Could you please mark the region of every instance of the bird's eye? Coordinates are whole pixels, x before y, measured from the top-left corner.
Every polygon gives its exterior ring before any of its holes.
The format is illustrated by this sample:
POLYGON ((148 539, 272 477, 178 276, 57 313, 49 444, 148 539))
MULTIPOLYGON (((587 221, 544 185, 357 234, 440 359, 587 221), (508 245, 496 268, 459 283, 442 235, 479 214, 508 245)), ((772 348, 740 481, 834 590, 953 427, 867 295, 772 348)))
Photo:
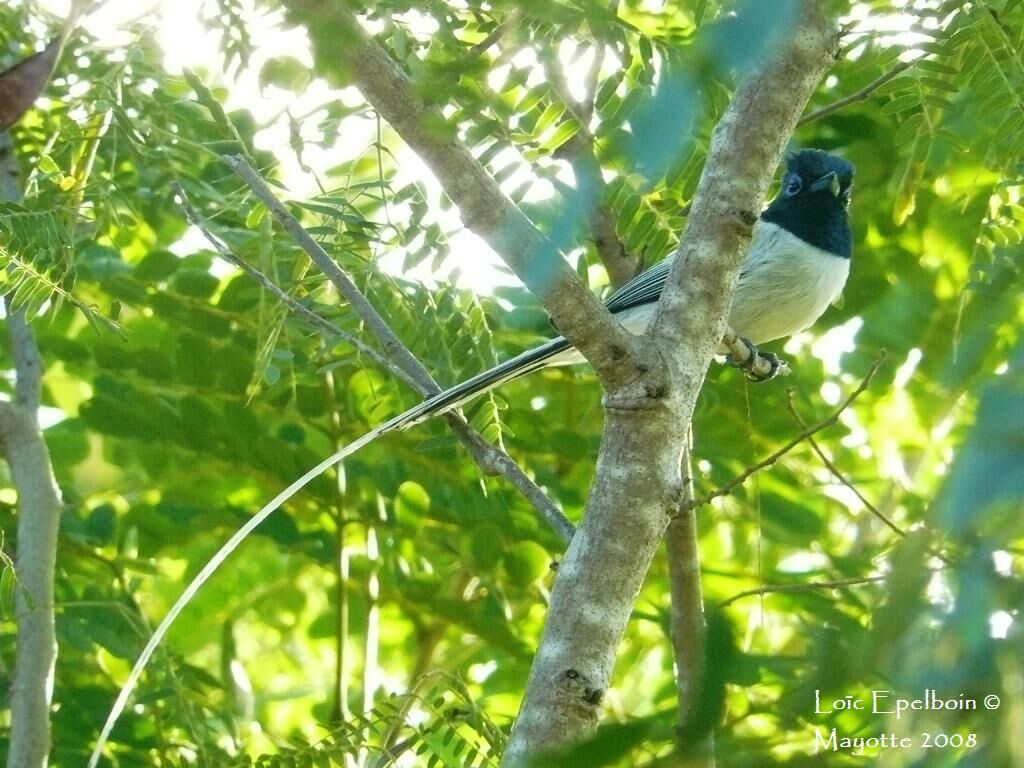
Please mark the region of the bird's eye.
POLYGON ((789 176, 785 183, 784 190, 784 195, 791 197, 799 193, 802 187, 802 180, 798 175, 794 174, 789 176))

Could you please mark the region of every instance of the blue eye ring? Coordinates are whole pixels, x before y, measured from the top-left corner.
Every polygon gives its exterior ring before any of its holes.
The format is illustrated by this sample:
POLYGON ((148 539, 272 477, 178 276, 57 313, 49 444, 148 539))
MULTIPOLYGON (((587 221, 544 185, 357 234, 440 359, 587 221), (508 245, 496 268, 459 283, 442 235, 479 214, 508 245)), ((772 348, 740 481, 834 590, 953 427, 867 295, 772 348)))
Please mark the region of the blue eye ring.
POLYGON ((784 192, 785 196, 790 197, 794 196, 800 192, 802 188, 802 180, 798 174, 791 174, 786 180, 784 187, 784 192))

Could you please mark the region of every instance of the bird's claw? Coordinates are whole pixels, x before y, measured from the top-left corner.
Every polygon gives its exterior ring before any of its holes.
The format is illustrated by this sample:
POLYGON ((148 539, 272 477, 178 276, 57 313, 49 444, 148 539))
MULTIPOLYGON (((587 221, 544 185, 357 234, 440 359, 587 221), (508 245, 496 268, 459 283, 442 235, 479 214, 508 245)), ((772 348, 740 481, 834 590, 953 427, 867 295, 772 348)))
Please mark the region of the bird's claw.
POLYGON ((782 373, 785 363, 774 353, 758 353, 748 362, 748 366, 741 368, 746 378, 753 382, 760 383, 769 381, 782 373), (766 362, 765 366, 759 365, 766 362))
POLYGON ((739 340, 746 349, 746 353, 741 360, 732 354, 727 355, 727 363, 741 370, 746 378, 750 381, 760 383, 768 381, 780 375, 784 375, 789 373, 788 365, 775 354, 760 352, 754 344, 745 338, 739 336, 739 340))

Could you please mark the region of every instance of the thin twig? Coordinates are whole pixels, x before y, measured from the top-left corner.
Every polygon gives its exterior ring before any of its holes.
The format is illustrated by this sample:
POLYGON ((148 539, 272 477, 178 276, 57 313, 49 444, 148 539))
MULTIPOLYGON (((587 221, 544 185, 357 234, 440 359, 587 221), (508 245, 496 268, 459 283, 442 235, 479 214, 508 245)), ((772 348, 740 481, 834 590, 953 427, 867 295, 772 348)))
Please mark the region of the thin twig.
POLYGON ((298 316, 321 332, 344 341, 357 349, 393 375, 415 388, 417 383, 400 368, 366 343, 338 328, 324 318, 312 311, 278 286, 261 271, 236 254, 211 232, 206 223, 190 203, 184 190, 178 182, 172 182, 172 189, 179 198, 187 220, 198 229, 222 258, 241 269, 265 290, 289 308, 298 316))
POLYGON ((260 175, 243 156, 233 155, 222 158, 266 206, 278 223, 306 253, 348 302, 378 340, 390 358, 432 394, 438 393, 440 389, 427 370, 412 354, 374 307, 340 267, 272 192, 260 175))
POLYGON ((709 503, 716 498, 729 494, 755 473, 775 463, 783 456, 812 435, 836 423, 841 415, 865 390, 885 359, 884 350, 871 367, 862 381, 840 405, 833 414, 803 431, 780 448, 758 463, 749 467, 736 477, 723 486, 693 503, 696 507, 709 503))
POLYGON ((500 39, 513 20, 517 18, 518 14, 513 13, 509 18, 497 24, 492 31, 481 40, 470 47, 469 54, 475 57, 481 56, 493 45, 500 39))
MULTIPOLYGON (((834 463, 824 452, 815 440, 812 435, 808 435, 807 440, 812 449, 835 478, 852 492, 870 512, 884 524, 901 537, 906 537, 907 533, 893 522, 863 496, 860 492, 843 474, 834 463)), ((789 390, 787 400, 787 406, 799 427, 806 430, 807 426, 797 410, 794 401, 794 390, 789 390)))
MULTIPOLYGON (((595 44, 594 49, 595 55, 590 67, 584 77, 584 96, 580 104, 580 111, 584 126, 589 126, 594 114, 596 106, 596 97, 600 72, 606 58, 606 52, 605 45, 598 40, 595 44)), ((612 16, 618 14, 619 0, 610 0, 608 8, 612 16)))
POLYGON ((890 70, 859 90, 830 104, 813 111, 804 116, 798 121, 797 125, 801 126, 837 111, 850 104, 866 100, 871 94, 891 80, 914 65, 914 61, 899 63, 890 70))
MULTIPOLYGON (((826 467, 839 482, 850 490, 873 515, 902 538, 906 538, 908 534, 875 506, 864 497, 851 481, 841 472, 834 462, 830 459, 812 436, 807 436, 808 443, 826 467)), ((807 426, 796 409, 793 397, 794 393, 791 389, 788 395, 788 408, 801 429, 807 426)), ((947 565, 952 565, 952 561, 941 552, 929 547, 929 553, 947 565)))
POLYGON ((854 577, 829 581, 818 581, 795 584, 769 585, 742 591, 718 603, 719 608, 727 606, 743 598, 774 593, 787 593, 813 591, 820 589, 829 589, 860 585, 884 581, 886 577, 880 576, 854 577))

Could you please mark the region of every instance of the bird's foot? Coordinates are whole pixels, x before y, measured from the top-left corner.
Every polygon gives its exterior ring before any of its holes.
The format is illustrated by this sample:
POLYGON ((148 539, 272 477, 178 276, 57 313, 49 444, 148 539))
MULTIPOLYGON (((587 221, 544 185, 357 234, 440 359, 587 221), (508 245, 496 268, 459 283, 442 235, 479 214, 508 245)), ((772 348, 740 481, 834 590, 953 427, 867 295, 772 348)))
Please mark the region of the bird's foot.
POLYGON ((759 383, 768 381, 778 376, 790 374, 790 370, 786 362, 773 353, 761 353, 754 344, 744 337, 735 337, 739 343, 735 345, 730 345, 731 352, 726 359, 728 364, 740 369, 748 380, 759 383))

